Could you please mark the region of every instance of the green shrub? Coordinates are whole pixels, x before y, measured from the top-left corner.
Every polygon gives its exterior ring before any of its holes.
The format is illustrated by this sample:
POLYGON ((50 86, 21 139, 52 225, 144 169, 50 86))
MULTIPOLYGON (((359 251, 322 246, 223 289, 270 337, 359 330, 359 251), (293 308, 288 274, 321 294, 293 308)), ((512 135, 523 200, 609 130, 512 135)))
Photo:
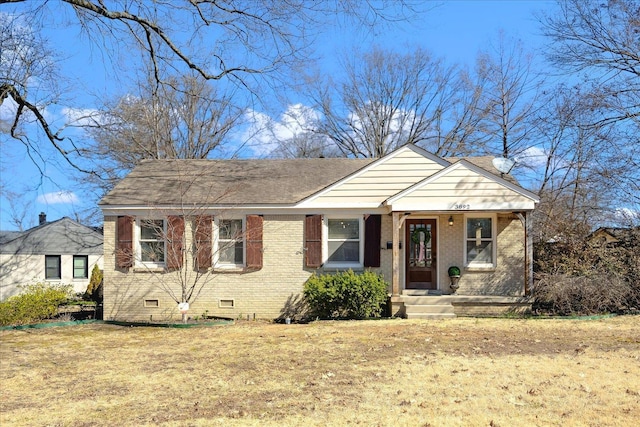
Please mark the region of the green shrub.
POLYGON ((0 325, 4 326, 9 325, 18 325, 34 323, 44 319, 51 318, 57 314, 58 306, 66 302, 72 295, 72 286, 68 285, 59 285, 55 286, 42 283, 38 283, 24 286, 21 294, 11 297, 0 303, 0 325))
POLYGON ((89 301, 94 301, 98 303, 101 303, 103 299, 103 293, 102 289, 103 283, 103 272, 99 269, 96 263, 93 268, 88 286, 83 298, 89 301))
POLYGON ((384 281, 381 275, 368 271, 358 274, 350 270, 334 274, 314 275, 308 279, 304 286, 303 293, 313 315, 322 319, 335 318, 353 318, 360 319, 368 317, 379 317, 387 300, 388 294, 388 283, 384 281))

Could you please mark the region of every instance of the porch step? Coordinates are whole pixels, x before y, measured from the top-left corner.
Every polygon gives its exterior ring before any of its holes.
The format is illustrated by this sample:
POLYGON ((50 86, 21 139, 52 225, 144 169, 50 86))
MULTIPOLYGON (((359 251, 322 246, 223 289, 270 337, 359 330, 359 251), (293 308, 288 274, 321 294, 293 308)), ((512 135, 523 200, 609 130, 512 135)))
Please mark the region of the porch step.
POLYGON ((453 305, 451 303, 451 297, 441 296, 443 297, 429 296, 417 296, 413 297, 404 297, 405 312, 407 319, 437 319, 452 318, 456 317, 453 305))

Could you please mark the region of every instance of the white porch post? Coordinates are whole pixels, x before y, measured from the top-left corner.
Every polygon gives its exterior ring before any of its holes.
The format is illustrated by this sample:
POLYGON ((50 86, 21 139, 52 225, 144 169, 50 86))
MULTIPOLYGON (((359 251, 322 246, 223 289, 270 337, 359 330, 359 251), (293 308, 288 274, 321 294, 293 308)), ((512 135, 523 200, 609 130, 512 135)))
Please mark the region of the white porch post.
POLYGON ((527 277, 525 283, 525 295, 531 295, 533 290, 533 242, 531 230, 531 212, 525 212, 525 229, 526 249, 525 251, 527 259, 526 261, 527 267, 527 272, 526 270, 527 277))
POLYGON ((400 256, 399 245, 399 232, 401 227, 400 214, 399 212, 392 212, 392 282, 392 296, 400 296, 400 264, 399 260, 400 256))
POLYGON ((523 225, 525 237, 525 263, 524 270, 525 274, 524 287, 524 292, 526 296, 531 295, 533 286, 533 242, 531 232, 531 212, 526 211, 523 213, 516 213, 523 225))

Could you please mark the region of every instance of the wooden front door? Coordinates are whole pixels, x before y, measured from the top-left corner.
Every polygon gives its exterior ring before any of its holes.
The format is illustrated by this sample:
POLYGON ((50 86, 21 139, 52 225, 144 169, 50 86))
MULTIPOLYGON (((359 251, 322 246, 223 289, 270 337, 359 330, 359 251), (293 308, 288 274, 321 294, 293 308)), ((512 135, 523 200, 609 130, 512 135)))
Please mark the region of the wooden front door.
POLYGON ((436 272, 437 268, 437 244, 436 219, 407 219, 405 222, 405 244, 406 278, 406 289, 437 289, 437 276, 436 272))

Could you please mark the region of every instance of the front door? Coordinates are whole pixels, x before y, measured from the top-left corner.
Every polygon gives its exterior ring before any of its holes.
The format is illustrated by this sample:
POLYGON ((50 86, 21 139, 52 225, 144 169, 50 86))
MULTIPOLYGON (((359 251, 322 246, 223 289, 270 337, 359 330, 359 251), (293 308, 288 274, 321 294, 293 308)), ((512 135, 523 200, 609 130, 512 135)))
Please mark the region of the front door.
POLYGON ((405 222, 405 249, 406 271, 406 289, 437 289, 437 284, 436 280, 437 256, 437 248, 436 219, 407 219, 405 222))

